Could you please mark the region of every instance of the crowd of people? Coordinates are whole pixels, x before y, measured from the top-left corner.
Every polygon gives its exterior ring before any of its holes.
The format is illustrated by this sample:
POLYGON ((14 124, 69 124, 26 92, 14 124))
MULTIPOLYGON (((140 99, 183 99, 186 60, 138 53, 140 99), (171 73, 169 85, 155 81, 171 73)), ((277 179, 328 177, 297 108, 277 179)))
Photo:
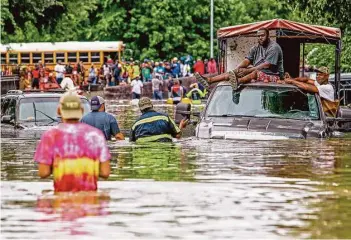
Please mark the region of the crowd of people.
MULTIPOLYGON (((180 57, 179 60, 176 56, 170 60, 156 61, 145 58, 142 62, 132 59, 119 61, 119 60, 106 59, 105 63, 99 67, 92 65, 88 69, 82 61, 72 64, 69 61, 66 65, 59 60, 53 70, 47 67, 40 61, 32 67, 28 65, 21 65, 16 68, 20 76, 20 89, 33 89, 60 88, 67 88, 67 86, 73 86, 75 87, 87 84, 100 84, 104 86, 131 85, 133 88, 133 98, 140 98, 141 93, 140 89, 143 83, 152 82, 155 92, 154 99, 162 99, 160 92, 160 86, 162 86, 164 80, 168 80, 193 76, 194 73, 205 74, 214 74, 218 72, 217 63, 213 57, 209 60, 198 57, 195 61, 191 55, 180 57), (67 83, 70 78, 73 83, 67 84, 67 83)), ((170 92, 173 85, 177 85, 177 81, 170 81, 169 90, 170 92)), ((2 74, 8 74, 11 72, 5 69, 2 74)))
MULTIPOLYGON (((170 61, 165 60, 161 61, 157 61, 146 59, 142 62, 132 59, 119 61, 117 60, 114 62, 110 59, 103 64, 100 71, 104 81, 103 84, 111 86, 130 83, 134 80, 139 79, 144 83, 147 82, 151 82, 154 76, 157 76, 163 80, 172 78, 176 78, 192 76, 194 72, 199 72, 200 74, 204 74, 208 73, 213 74, 218 72, 217 63, 212 57, 210 60, 198 58, 195 62, 191 56, 184 56, 179 59, 175 57, 170 61)), ((97 69, 92 66, 89 72, 89 82, 96 82, 97 78, 97 69)))

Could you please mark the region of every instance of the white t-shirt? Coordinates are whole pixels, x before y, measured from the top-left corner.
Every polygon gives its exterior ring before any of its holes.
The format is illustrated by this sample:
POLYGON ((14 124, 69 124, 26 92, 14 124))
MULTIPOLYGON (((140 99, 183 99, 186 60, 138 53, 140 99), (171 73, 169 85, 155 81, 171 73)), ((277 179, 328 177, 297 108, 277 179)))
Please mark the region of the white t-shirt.
POLYGON ((73 82, 71 78, 67 77, 65 77, 60 84, 61 88, 66 90, 70 90, 75 89, 74 83, 73 82))
POLYGON ((56 68, 54 69, 56 73, 56 77, 59 78, 63 78, 63 74, 65 71, 65 67, 62 65, 58 64, 54 67, 56 68))
POLYGON ((110 69, 108 65, 103 65, 103 69, 104 75, 105 76, 109 74, 111 74, 110 69))
POLYGON ((132 92, 136 93, 137 94, 141 94, 141 89, 143 86, 143 84, 141 80, 133 80, 131 83, 132 88, 132 92))
POLYGON ((334 96, 334 89, 332 85, 328 83, 329 84, 320 85, 316 80, 314 83, 317 88, 319 92, 320 97, 330 101, 335 101, 334 96))

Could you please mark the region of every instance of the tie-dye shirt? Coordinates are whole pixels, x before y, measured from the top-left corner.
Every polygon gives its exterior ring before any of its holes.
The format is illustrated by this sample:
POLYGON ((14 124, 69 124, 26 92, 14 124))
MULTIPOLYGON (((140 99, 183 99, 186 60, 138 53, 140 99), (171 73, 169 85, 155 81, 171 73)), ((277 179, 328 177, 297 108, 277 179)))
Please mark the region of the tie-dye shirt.
POLYGON ((99 175, 99 164, 110 159, 111 157, 108 147, 107 148, 105 137, 101 131, 89 125, 82 123, 70 124, 61 122, 58 126, 47 131, 42 135, 41 140, 37 147, 34 158, 35 162, 53 166, 54 187, 56 192, 69 191, 92 191, 97 190, 97 182, 99 175))

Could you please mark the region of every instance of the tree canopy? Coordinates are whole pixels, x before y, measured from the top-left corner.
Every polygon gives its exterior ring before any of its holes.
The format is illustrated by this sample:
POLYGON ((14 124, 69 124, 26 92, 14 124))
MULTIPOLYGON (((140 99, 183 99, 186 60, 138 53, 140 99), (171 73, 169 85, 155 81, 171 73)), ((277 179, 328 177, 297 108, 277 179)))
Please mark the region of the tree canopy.
MULTIPOLYGON (((138 59, 146 58, 161 59, 188 54, 195 56, 209 57, 210 47, 210 0, 204 0, 151 0, 145 1, 129 0, 1 0, 1 23, 2 43, 17 42, 37 42, 74 41, 125 41, 127 50, 125 54, 138 59)), ((344 51, 342 62, 343 70, 351 70, 348 59, 349 47, 351 40, 348 34, 351 8, 348 0, 329 1, 325 0, 283 0, 279 2, 274 0, 214 0, 214 37, 218 28, 227 26, 276 18, 282 18, 339 27, 344 31, 344 51), (339 7, 341 3, 345 8, 339 7)), ((321 61, 330 61, 325 56, 325 46, 321 46, 310 55, 311 64, 321 64, 321 61), (316 54, 321 51, 321 55, 316 54)), ((335 54, 327 55, 333 58, 335 54)))

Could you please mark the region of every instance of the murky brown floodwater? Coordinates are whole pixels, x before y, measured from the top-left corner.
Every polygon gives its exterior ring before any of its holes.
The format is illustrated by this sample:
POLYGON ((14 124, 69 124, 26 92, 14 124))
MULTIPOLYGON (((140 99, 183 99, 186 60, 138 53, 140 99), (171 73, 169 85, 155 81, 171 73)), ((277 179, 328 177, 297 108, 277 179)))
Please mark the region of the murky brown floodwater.
MULTIPOLYGON (((112 174, 108 181, 100 181, 98 194, 85 193, 53 195, 52 180, 42 180, 37 177, 36 167, 32 159, 38 139, 10 138, 2 138, 1 153, 1 239, 8 239, 137 239, 180 239, 271 238, 351 238, 351 138, 328 140, 249 141, 201 140, 189 137, 172 144, 135 145, 125 141, 108 143, 112 153, 112 174)), ((117 113, 119 122, 123 129, 128 129, 138 114, 137 109, 126 105, 118 106, 110 105, 109 111, 117 113)))

